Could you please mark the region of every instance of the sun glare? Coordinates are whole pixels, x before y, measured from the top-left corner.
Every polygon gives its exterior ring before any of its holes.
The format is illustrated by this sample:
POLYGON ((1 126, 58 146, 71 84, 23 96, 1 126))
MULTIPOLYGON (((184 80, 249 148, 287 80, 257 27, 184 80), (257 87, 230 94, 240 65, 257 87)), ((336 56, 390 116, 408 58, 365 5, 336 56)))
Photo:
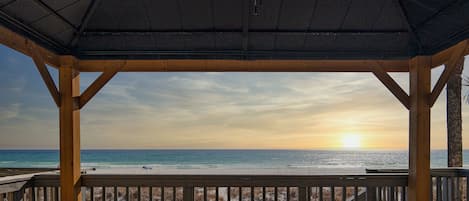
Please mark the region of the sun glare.
POLYGON ((355 134, 347 134, 342 137, 342 144, 343 148, 353 149, 354 148, 360 148, 361 146, 361 140, 359 135, 355 134))

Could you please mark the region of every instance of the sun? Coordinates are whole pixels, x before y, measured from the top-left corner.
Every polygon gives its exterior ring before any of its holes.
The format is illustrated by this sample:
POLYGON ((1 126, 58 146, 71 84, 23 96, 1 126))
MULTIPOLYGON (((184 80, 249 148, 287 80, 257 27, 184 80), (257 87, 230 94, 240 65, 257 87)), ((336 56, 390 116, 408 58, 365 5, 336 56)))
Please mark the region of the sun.
POLYGON ((361 139, 360 135, 354 134, 347 134, 342 136, 342 147, 344 148, 351 149, 356 148, 360 148, 361 146, 361 139))

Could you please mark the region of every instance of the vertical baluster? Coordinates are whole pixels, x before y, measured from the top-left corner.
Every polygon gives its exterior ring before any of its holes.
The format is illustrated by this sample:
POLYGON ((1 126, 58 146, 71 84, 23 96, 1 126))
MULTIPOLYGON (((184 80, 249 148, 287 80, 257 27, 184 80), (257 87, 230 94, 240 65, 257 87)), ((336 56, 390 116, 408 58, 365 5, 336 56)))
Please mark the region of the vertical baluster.
POLYGON ((4 201, 5 200, 5 196, 7 196, 3 193, 0 193, 0 201, 4 201))
POLYGON ((335 187, 333 186, 329 187, 331 188, 331 200, 335 200, 335 187))
POLYGON ((126 190, 126 201, 130 201, 130 193, 129 195, 130 191, 129 193, 129 188, 127 185, 126 190))
POLYGON ((207 187, 204 186, 203 189, 204 197, 204 201, 208 201, 207 191, 207 187))
POLYGON ((439 187, 436 185, 436 177, 432 177, 430 184, 430 200, 433 201, 434 198, 432 197, 434 197, 433 192, 435 192, 436 195, 436 189, 435 187, 435 191, 433 190, 433 186, 439 187))
POLYGON ((242 187, 239 187, 239 191, 238 189, 239 195, 239 199, 238 197, 239 201, 242 201, 242 187))
POLYGON ((379 200, 386 200, 387 196, 387 187, 381 187, 379 188, 381 193, 380 196, 379 200))
POLYGON ((344 185, 342 188, 342 201, 346 201, 346 198, 347 194, 346 191, 347 189, 344 185))
POLYGON ((395 193, 394 195, 395 189, 394 188, 396 187, 392 186, 389 188, 391 188, 390 191, 390 200, 393 200, 391 201, 395 200, 395 193))
MULTIPOLYGON (((53 200, 58 201, 59 201, 59 191, 58 187, 54 187, 54 192, 55 196, 54 194, 55 199, 53 200)), ((92 199, 91 201, 93 201, 92 199)))
POLYGON ((149 188, 149 201, 153 201, 153 188, 151 185, 149 188))
POLYGON ((90 201, 94 201, 94 187, 90 187, 90 201))
POLYGON ((10 201, 14 201, 13 196, 14 198, 13 192, 9 192, 8 194, 7 192, 7 200, 10 201))
POLYGON ((117 186, 114 186, 114 201, 118 201, 118 191, 117 186))
POLYGON ((231 201, 231 187, 227 187, 227 201, 231 201))
POLYGON ((307 201, 307 188, 309 188, 305 186, 301 186, 299 187, 298 188, 298 201, 307 201))
POLYGON ((173 201, 176 201, 176 187, 173 187, 173 195, 172 198, 173 196, 173 201))
POLYGON ((377 189, 376 187, 368 186, 366 190, 367 193, 366 197, 368 198, 365 200, 370 201, 377 201, 377 189))
POLYGON ((377 197, 376 198, 377 200, 381 200, 382 194, 382 188, 380 187, 376 187, 377 193, 377 197))
POLYGON ((102 201, 105 201, 105 193, 106 195, 105 191, 105 187, 102 187, 102 201))
POLYGON ((286 201, 290 201, 290 187, 286 187, 286 192, 287 190, 286 194, 287 192, 286 197, 286 201))
POLYGON ((322 201, 323 201, 323 187, 321 186, 317 187, 319 188, 319 200, 322 201))
POLYGON ((469 201, 469 177, 465 177, 466 179, 466 201, 469 201))
POLYGON ((450 192, 449 193, 451 197, 451 200, 458 201, 460 200, 457 200, 457 197, 455 197, 456 193, 456 189, 457 177, 451 177, 451 180, 448 181, 452 184, 450 184, 450 190, 449 188, 450 192))
POLYGON ((48 198, 47 187, 42 187, 43 195, 43 199, 44 201, 48 201, 48 198))
POLYGON ((436 197, 437 199, 435 200, 440 201, 442 200, 442 194, 441 189, 442 191, 441 187, 442 189, 441 184, 441 177, 437 176, 439 177, 436 177, 436 197))
POLYGON ((358 186, 354 186, 354 200, 358 200, 358 186))
POLYGON ((35 187, 31 187, 32 201, 36 201, 36 194, 35 187))
MULTIPOLYGON (((183 201, 194 201, 194 187, 192 186, 184 186, 183 189, 183 201)), ((176 189, 175 187, 174 190, 176 189)))
POLYGON ((266 201, 266 187, 262 187, 262 197, 263 195, 262 200, 265 201, 266 201))
POLYGON ((442 192, 442 201, 448 201, 448 179, 447 177, 443 177, 442 180, 443 191, 442 192))
POLYGON ((139 185, 137 188, 137 200, 140 201, 141 201, 141 188, 139 185))
POLYGON ((164 186, 162 186, 161 189, 160 193, 161 191, 161 195, 159 196, 161 196, 160 201, 165 201, 165 193, 164 186))
POLYGON ((454 192, 453 188, 454 190, 453 182, 454 178, 452 177, 447 177, 448 193, 447 191, 448 199, 449 200, 454 201, 453 198, 453 194, 454 196, 453 192, 454 192))
POLYGON ((274 201, 278 201, 278 191, 277 187, 274 187, 274 201))

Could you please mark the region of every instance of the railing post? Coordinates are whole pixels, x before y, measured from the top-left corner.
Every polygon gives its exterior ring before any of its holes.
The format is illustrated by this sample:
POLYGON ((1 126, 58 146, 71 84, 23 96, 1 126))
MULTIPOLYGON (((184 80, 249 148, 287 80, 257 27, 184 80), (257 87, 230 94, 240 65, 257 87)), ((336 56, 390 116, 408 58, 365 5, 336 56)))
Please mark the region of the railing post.
POLYGON ((14 197, 13 192, 9 192, 8 194, 7 192, 7 200, 10 201, 15 201, 13 199, 14 197))
POLYGON ((184 186, 183 189, 183 201, 194 201, 194 187, 192 186, 184 186))

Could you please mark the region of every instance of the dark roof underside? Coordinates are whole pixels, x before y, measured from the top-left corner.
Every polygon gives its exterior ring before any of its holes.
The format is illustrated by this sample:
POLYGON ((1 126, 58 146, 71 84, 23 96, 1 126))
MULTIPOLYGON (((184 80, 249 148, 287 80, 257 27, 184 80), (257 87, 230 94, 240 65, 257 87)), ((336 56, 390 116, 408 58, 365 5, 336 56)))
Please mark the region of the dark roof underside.
POLYGON ((408 58, 417 55, 433 54, 469 37, 469 0, 94 0, 0 0, 0 24, 33 40, 45 47, 61 55, 71 54, 81 58, 98 58, 103 59, 126 58, 167 58, 182 59, 186 58, 241 59, 388 59, 408 58))

